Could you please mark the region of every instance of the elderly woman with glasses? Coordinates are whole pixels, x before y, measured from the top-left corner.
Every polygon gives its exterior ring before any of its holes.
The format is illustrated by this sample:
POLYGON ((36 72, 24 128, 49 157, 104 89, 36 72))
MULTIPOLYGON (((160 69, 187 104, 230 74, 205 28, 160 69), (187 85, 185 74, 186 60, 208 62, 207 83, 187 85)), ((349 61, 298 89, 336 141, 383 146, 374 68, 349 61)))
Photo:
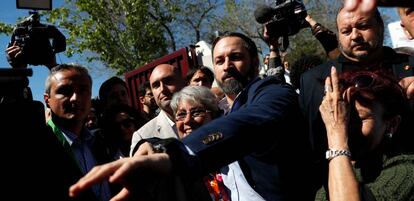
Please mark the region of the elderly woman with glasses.
MULTIPOLYGON (((180 91, 174 94, 170 104, 175 116, 175 121, 179 137, 183 138, 190 134, 194 130, 211 121, 215 118, 221 115, 221 110, 219 109, 217 100, 214 94, 207 88, 203 86, 187 86, 180 91)), ((203 178, 204 185, 207 189, 213 201, 225 201, 229 199, 220 174, 216 172, 213 172, 203 178)), ((198 192, 197 188, 194 192, 198 192)))
POLYGON ((173 111, 175 115, 176 125, 179 137, 182 138, 190 134, 194 130, 198 128, 204 124, 209 122, 220 115, 220 112, 217 101, 215 96, 208 88, 199 86, 187 86, 180 91, 175 93, 170 104, 173 111))
POLYGON ((328 148, 326 155, 328 163, 328 184, 327 193, 319 191, 315 200, 394 200, 414 200, 414 168, 412 112, 409 110, 404 91, 393 78, 389 77, 386 73, 365 71, 344 73, 338 78, 336 69, 332 67, 330 76, 325 81, 325 96, 319 109, 327 130, 328 148))

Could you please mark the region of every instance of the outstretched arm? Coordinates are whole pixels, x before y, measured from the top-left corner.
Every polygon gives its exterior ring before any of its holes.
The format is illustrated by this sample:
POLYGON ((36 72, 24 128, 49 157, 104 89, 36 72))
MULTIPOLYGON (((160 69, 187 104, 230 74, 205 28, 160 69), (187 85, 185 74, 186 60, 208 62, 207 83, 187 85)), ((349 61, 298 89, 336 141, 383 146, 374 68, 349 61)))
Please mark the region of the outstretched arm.
POLYGON ((140 189, 136 186, 145 186, 153 177, 149 176, 152 174, 161 175, 171 173, 171 163, 169 157, 166 153, 156 153, 149 155, 136 155, 133 157, 119 159, 119 160, 102 165, 96 166, 76 183, 70 187, 69 194, 71 197, 75 197, 95 184, 99 183, 104 180, 109 180, 110 183, 121 183, 125 188, 111 200, 127 200, 131 193, 139 195, 139 192, 132 192, 135 190, 140 189), (135 175, 139 175, 139 179, 135 179, 135 175))

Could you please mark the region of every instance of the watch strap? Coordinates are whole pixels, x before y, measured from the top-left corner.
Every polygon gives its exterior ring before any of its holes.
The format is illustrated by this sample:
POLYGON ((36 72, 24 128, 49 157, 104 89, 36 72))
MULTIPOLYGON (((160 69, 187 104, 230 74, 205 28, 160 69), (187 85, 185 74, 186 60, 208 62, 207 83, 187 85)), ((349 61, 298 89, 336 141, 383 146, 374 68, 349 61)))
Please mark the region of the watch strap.
POLYGON ((351 153, 350 151, 346 149, 340 150, 328 149, 326 152, 326 159, 329 161, 338 156, 343 156, 343 155, 348 157, 351 158, 351 153))

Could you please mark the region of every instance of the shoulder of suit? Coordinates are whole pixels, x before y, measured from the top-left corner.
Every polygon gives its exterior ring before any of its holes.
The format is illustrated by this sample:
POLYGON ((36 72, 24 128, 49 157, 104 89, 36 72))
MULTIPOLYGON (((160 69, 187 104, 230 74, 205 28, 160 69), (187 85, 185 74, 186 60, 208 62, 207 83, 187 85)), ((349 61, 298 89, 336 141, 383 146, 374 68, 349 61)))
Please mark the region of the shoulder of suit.
POLYGON ((141 135, 146 133, 150 133, 147 131, 155 131, 157 126, 158 118, 160 118, 160 115, 157 116, 145 124, 134 133, 134 134, 137 133, 141 135))

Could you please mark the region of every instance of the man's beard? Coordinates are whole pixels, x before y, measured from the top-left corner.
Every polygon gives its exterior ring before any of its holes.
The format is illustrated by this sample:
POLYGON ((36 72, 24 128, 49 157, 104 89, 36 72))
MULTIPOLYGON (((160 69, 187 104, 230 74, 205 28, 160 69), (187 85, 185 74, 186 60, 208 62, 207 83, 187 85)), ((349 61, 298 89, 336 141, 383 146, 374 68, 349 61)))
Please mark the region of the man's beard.
POLYGON ((228 72, 224 74, 222 80, 226 80, 225 79, 230 77, 235 78, 222 82, 217 82, 219 86, 226 95, 236 95, 240 93, 247 84, 250 79, 251 76, 250 73, 246 76, 244 76, 238 71, 233 68, 228 71, 228 72))
POLYGON ((242 91, 244 87, 242 83, 240 81, 234 79, 226 81, 223 83, 218 82, 218 84, 219 86, 226 95, 236 95, 242 91))

